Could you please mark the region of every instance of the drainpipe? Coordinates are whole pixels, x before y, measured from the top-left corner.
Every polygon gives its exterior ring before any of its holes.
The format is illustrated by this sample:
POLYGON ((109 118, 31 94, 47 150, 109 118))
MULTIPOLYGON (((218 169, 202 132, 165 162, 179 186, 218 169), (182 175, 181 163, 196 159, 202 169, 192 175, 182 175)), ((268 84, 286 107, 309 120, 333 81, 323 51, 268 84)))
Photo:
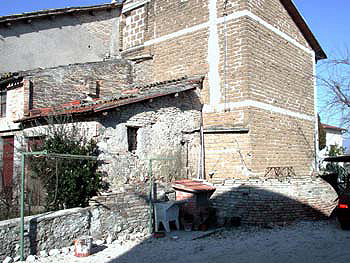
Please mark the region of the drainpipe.
POLYGON ((226 111, 228 110, 227 105, 227 91, 228 87, 227 80, 227 28, 226 19, 227 15, 226 10, 227 4, 227 0, 225 0, 224 5, 224 43, 224 111, 226 111))
POLYGON ((315 161, 315 171, 318 172, 319 170, 318 164, 319 162, 319 140, 318 121, 317 102, 317 92, 316 73, 316 61, 315 52, 313 52, 313 71, 314 99, 314 124, 315 126, 314 133, 315 161))
POLYGON ((205 155, 204 150, 204 139, 203 126, 202 124, 200 129, 201 143, 201 172, 200 179, 205 179, 205 162, 204 164, 205 160, 204 155, 205 155))

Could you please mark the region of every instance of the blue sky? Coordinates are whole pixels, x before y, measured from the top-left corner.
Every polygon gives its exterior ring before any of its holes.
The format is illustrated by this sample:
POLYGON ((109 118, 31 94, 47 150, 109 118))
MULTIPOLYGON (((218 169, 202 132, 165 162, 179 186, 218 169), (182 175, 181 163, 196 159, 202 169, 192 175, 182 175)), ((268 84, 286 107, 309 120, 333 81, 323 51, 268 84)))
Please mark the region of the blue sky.
MULTIPOLYGON (((349 21, 350 1, 346 0, 331 0, 333 1, 325 0, 293 0, 301 13, 329 58, 343 57, 348 47, 350 50, 350 30, 349 21)), ((321 121, 329 124, 338 126, 342 125, 339 115, 330 114, 330 111, 326 110, 323 104, 326 95, 323 90, 319 90, 319 111, 321 115, 321 121)), ((324 67, 321 62, 317 69, 317 75, 321 76, 325 75, 327 71, 325 67, 324 67)))
MULTIPOLYGON (((344 53, 345 49, 350 46, 350 29, 349 22, 350 0, 294 0, 294 2, 315 35, 328 57, 332 57, 344 53)), ((32 1, 10 0, 0 0, 0 16, 53 8, 59 8, 71 6, 83 6, 110 3, 110 0, 44 0, 32 1)), ((340 126, 341 124, 338 116, 332 116, 326 111, 322 111, 323 107, 322 102, 323 92, 319 91, 320 96, 319 100, 321 117, 322 121, 332 125, 340 126)), ((322 71, 318 69, 318 74, 322 71)))
POLYGON ((112 1, 106 0, 38 0, 34 1, 28 0, 0 0, 0 16, 23 13, 26 12, 36 11, 44 9, 50 9, 67 7, 84 6, 95 5, 109 3, 112 1))

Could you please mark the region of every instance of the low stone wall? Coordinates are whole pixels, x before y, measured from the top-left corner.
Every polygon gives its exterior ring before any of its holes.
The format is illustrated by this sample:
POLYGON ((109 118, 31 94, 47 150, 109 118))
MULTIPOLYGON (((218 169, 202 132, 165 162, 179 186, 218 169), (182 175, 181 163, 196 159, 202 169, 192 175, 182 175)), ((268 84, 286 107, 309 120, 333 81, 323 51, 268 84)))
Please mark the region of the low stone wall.
MULTIPOLYGON (((128 238, 132 235, 147 232, 149 224, 149 202, 147 198, 148 183, 139 185, 126 186, 118 192, 105 194, 97 197, 92 200, 90 207, 84 208, 76 208, 47 213, 28 217, 25 218, 25 233, 24 246, 25 256, 37 253, 44 250, 48 252, 49 250, 58 248, 69 247, 76 238, 83 235, 91 235, 95 239, 108 239, 113 240, 122 236, 128 238)), ((20 218, 0 222, 0 262, 8 256, 14 257, 19 254, 20 234, 20 218)))
POLYGON ((242 223, 263 225, 271 223, 284 223, 289 221, 306 219, 304 220, 327 218, 335 208, 337 195, 333 188, 326 182, 322 178, 306 176, 295 178, 273 178, 239 179, 221 180, 213 182, 216 190, 211 198, 212 205, 216 210, 218 220, 222 222, 226 221, 233 217, 240 217, 242 223))

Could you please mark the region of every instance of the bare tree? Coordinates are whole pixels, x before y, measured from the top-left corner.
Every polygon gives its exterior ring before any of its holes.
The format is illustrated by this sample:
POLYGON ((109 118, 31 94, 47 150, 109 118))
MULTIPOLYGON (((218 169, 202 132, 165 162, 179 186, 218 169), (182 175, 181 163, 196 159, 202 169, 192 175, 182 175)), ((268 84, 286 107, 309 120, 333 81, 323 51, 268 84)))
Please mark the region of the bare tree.
POLYGON ((342 53, 344 54, 336 55, 334 57, 323 62, 319 65, 317 78, 318 82, 320 104, 321 106, 320 113, 326 113, 328 117, 332 117, 340 120, 342 125, 346 127, 350 127, 350 54, 348 50, 342 53))

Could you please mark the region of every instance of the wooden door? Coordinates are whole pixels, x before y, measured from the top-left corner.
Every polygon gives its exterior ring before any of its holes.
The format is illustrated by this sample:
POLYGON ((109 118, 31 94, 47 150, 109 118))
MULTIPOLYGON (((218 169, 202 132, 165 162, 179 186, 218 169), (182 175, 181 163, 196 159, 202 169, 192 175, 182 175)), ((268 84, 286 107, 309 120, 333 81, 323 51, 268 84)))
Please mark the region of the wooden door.
POLYGON ((3 178, 4 186, 11 186, 13 182, 13 174, 14 160, 13 162, 14 156, 14 136, 9 136, 7 137, 3 137, 3 178))

